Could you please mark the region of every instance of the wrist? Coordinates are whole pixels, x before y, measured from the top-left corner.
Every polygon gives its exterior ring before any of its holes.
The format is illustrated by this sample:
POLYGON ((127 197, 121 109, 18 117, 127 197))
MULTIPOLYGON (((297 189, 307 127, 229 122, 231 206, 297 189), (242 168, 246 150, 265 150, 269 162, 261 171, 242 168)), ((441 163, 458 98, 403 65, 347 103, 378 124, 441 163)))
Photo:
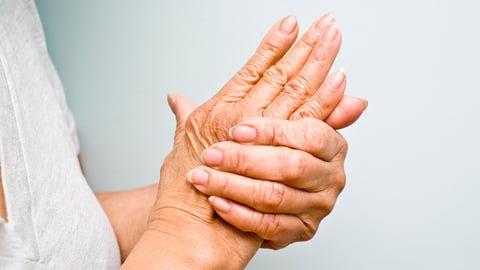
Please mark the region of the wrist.
POLYGON ((263 240, 254 234, 242 232, 238 230, 226 223, 218 217, 214 217, 207 221, 183 211, 179 211, 175 208, 165 207, 159 210, 157 218, 150 220, 145 235, 156 239, 164 244, 173 243, 162 246, 168 254, 163 254, 174 260, 169 263, 176 266, 175 269, 183 269, 177 267, 185 266, 185 269, 244 269, 261 245, 263 240), (170 255, 169 251, 175 253, 170 255))

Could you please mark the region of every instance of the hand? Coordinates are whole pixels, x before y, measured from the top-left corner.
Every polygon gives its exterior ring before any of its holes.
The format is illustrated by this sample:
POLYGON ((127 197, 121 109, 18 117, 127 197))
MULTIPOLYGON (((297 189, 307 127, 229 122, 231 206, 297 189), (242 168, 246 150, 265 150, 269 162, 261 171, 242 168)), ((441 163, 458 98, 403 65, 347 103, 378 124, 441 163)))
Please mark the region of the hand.
POLYGON ((335 107, 343 97, 343 92, 332 92, 327 94, 323 91, 330 88, 343 89, 338 84, 345 81, 334 77, 326 80, 333 83, 325 88, 320 87, 324 81, 341 43, 340 33, 332 16, 328 15, 316 21, 290 52, 283 56, 287 52, 294 42, 298 31, 296 22, 293 17, 288 17, 275 25, 270 31, 251 60, 210 100, 198 108, 187 118, 188 113, 177 112, 177 97, 173 96, 168 101, 176 113, 178 125, 173 150, 167 157, 162 168, 158 196, 149 221, 148 230, 169 236, 174 235, 176 243, 185 243, 184 247, 201 253, 186 254, 189 261, 207 254, 214 254, 221 259, 232 258, 231 253, 237 254, 232 260, 224 262, 233 267, 243 267, 262 243, 262 239, 253 234, 240 231, 229 226, 216 216, 206 197, 184 180, 189 170, 201 164, 201 154, 209 145, 228 139, 228 130, 242 119, 254 116, 273 116, 280 119, 287 119, 309 115, 323 114, 323 108, 335 107), (326 96, 330 97, 326 103, 322 98, 326 96), (207 246, 204 241, 209 241, 207 246))
POLYGON ((268 118, 253 118, 241 122, 231 130, 231 137, 244 145, 228 141, 214 144, 203 153, 204 166, 197 167, 189 173, 189 179, 200 192, 211 196, 210 201, 219 216, 229 223, 243 231, 255 233, 264 239, 263 247, 275 249, 282 248, 293 242, 311 239, 317 230, 320 222, 333 208, 335 202, 345 183, 345 176, 343 167, 348 145, 343 137, 322 121, 311 118, 305 118, 294 121, 281 120, 268 118))

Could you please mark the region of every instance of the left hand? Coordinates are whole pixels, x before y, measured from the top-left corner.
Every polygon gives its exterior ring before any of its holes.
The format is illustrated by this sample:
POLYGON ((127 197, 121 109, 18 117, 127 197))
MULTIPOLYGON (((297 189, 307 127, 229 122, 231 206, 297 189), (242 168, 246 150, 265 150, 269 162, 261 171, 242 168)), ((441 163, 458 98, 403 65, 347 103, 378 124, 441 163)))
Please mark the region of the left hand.
POLYGON ((211 196, 210 201, 219 216, 229 223, 246 232, 254 232, 265 240, 262 247, 276 249, 282 248, 293 242, 311 239, 317 230, 321 220, 331 212, 338 196, 345 184, 344 162, 347 151, 347 143, 341 135, 322 121, 310 117, 294 121, 265 118, 253 118, 239 123, 231 132, 233 139, 250 145, 243 145, 229 141, 214 144, 203 153, 203 161, 206 166, 197 167, 189 173, 189 179, 200 192, 211 196))

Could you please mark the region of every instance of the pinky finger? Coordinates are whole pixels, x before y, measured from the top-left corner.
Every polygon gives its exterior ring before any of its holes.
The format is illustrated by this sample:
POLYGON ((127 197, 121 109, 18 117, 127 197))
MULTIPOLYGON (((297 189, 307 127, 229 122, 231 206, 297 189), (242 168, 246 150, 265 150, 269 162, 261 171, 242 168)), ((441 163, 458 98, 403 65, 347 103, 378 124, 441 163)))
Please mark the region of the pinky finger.
POLYGON ((349 126, 355 122, 361 115, 366 108, 367 108, 368 104, 367 100, 360 98, 345 95, 337 106, 333 111, 327 118, 325 122, 331 126, 336 129, 341 129, 349 126))
POLYGON ((224 220, 241 231, 254 233, 268 242, 268 245, 263 246, 273 249, 279 249, 287 246, 291 243, 299 241, 305 241, 312 238, 316 231, 316 227, 308 226, 297 216, 285 214, 275 214, 259 212, 251 208, 223 198, 212 196, 208 199, 218 215, 224 220))

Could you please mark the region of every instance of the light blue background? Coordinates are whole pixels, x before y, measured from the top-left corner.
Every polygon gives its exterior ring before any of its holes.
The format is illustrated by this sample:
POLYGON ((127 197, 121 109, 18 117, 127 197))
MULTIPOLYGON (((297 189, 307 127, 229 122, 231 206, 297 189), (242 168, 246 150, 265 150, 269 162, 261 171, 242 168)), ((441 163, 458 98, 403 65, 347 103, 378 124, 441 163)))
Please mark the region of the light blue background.
POLYGON ((366 97, 370 103, 368 110, 354 126, 342 132, 349 142, 350 148, 346 166, 348 181, 334 211, 322 224, 315 238, 309 242, 295 244, 281 251, 261 250, 247 269, 480 269, 480 177, 479 171, 480 61, 480 3, 472 0, 336 1, 200 1, 188 0, 150 1, 85 1, 38 0, 52 57, 64 83, 70 105, 77 122, 88 181, 95 190, 106 190, 132 188, 156 182, 163 158, 171 150, 174 127, 174 119, 166 103, 166 94, 176 92, 186 94, 199 104, 211 97, 251 55, 262 36, 277 19, 292 14, 297 16, 303 30, 317 17, 327 12, 335 13, 344 35, 344 44, 335 68, 344 67, 348 73, 348 94, 366 97))

